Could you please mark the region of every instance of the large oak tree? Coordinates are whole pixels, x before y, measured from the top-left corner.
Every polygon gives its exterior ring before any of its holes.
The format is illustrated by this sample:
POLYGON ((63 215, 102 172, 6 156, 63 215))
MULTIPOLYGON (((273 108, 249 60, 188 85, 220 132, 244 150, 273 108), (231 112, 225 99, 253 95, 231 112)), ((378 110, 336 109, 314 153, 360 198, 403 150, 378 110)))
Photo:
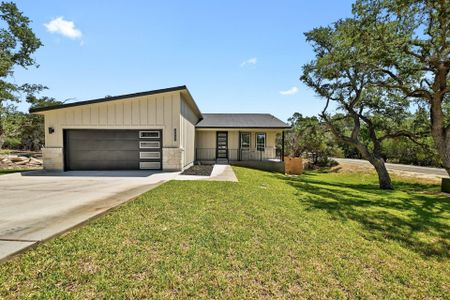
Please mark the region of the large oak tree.
POLYGON ((360 49, 359 56, 355 58, 355 63, 362 67, 369 68, 378 74, 373 84, 388 90, 401 92, 405 98, 414 103, 424 103, 429 110, 430 128, 431 134, 443 165, 450 175, 450 72, 450 0, 357 0, 353 7, 354 18, 359 24, 359 28, 351 38, 355 44, 363 43, 365 47, 360 49))
POLYGON ((361 155, 373 165, 378 174, 380 189, 393 189, 392 183, 383 158, 382 149, 382 141, 391 138, 406 137, 415 140, 418 133, 404 126, 402 121, 409 116, 410 104, 395 91, 391 92, 374 85, 372 83, 379 80, 380 75, 369 67, 357 63, 361 50, 365 45, 352 39, 354 35, 358 30, 360 25, 358 21, 351 19, 338 21, 331 26, 317 28, 305 34, 308 42, 312 44, 315 55, 314 60, 303 66, 302 81, 326 101, 325 107, 320 115, 339 142, 353 146, 361 155), (346 131, 338 125, 343 122, 351 125, 351 129, 346 131), (334 109, 337 114, 330 113, 330 109, 334 109), (368 138, 363 138, 363 130, 365 135, 368 138))

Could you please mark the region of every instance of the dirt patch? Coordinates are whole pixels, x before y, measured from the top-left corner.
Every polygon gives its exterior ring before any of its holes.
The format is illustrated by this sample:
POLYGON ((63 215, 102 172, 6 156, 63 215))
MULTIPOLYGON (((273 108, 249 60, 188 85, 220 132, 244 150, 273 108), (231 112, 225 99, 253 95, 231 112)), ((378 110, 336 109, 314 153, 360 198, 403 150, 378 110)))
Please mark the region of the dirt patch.
POLYGON ((189 175, 206 176, 210 176, 212 172, 213 168, 213 165, 195 165, 191 167, 182 172, 181 175, 189 175))
MULTIPOLYGON (((389 173, 392 175, 400 178, 419 179, 420 181, 432 183, 440 183, 442 176, 421 173, 405 171, 396 170, 388 169, 389 173)), ((373 166, 369 165, 359 165, 351 163, 344 163, 340 162, 339 165, 332 168, 331 169, 332 172, 340 173, 343 172, 368 172, 375 173, 373 166)))

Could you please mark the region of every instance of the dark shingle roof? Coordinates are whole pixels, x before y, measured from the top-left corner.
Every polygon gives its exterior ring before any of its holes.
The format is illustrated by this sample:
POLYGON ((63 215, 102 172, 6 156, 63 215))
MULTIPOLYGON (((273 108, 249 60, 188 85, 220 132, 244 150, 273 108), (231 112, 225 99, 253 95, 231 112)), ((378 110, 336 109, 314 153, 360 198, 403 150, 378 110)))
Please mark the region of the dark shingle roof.
POLYGON ((270 114, 246 113, 203 113, 203 118, 196 126, 196 128, 290 128, 290 126, 277 118, 270 114))

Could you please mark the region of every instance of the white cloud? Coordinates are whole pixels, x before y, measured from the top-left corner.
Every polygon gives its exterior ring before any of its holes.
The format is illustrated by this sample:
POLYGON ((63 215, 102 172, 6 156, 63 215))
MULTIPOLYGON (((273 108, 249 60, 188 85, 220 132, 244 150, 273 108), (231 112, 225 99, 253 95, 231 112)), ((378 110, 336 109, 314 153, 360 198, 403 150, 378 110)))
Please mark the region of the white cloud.
POLYGON ((50 33, 56 33, 72 39, 81 39, 82 37, 82 32, 78 29, 76 27, 73 21, 70 21, 66 20, 62 17, 58 17, 53 19, 49 22, 45 24, 44 25, 50 33))
POLYGON ((284 96, 287 95, 293 95, 299 92, 299 91, 298 87, 294 86, 293 87, 289 89, 284 91, 280 91, 280 94, 284 96))
POLYGON ((246 60, 241 63, 241 68, 242 66, 251 65, 255 65, 257 62, 257 58, 255 57, 251 58, 250 58, 246 60))

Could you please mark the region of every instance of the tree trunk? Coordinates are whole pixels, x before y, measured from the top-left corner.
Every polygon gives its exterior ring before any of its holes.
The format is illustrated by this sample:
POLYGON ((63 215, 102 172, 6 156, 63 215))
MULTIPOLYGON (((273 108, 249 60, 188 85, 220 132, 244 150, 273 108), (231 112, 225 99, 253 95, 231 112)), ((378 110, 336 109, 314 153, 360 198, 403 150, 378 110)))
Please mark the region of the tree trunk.
POLYGON ((346 144, 354 147, 360 155, 363 158, 369 161, 374 167, 378 175, 379 181, 379 185, 381 189, 388 189, 392 190, 393 187, 390 176, 386 168, 384 161, 381 156, 381 145, 380 141, 376 139, 376 135, 374 134, 370 137, 374 138, 374 143, 377 149, 376 149, 375 153, 371 152, 368 147, 360 142, 357 137, 359 134, 359 119, 355 119, 355 126, 352 133, 352 137, 346 137, 339 133, 339 131, 333 126, 331 122, 327 121, 327 124, 331 130, 336 139, 346 144))
POLYGON ((387 170, 383 159, 381 158, 374 158, 368 161, 374 166, 374 167, 378 175, 379 181, 379 185, 381 189, 387 189, 392 190, 393 188, 392 182, 389 174, 387 170))
POLYGON ((5 138, 2 125, 2 121, 0 117, 0 148, 1 150, 5 141, 5 138))
POLYGON ((444 111, 442 105, 445 101, 447 85, 449 70, 449 66, 444 64, 440 64, 436 71, 432 88, 434 93, 429 101, 430 105, 431 133, 443 165, 449 175, 450 175, 450 125, 446 124, 444 111))
POLYGON ((434 98, 431 104, 431 133, 443 165, 449 175, 450 175, 450 127, 444 128, 444 120, 445 118, 442 109, 441 103, 439 98, 434 98))
POLYGON ((380 189, 387 189, 392 190, 393 188, 392 182, 389 174, 386 168, 385 163, 380 154, 375 153, 371 153, 367 147, 361 143, 357 143, 356 148, 363 158, 367 160, 372 164, 376 171, 378 176, 380 189))

